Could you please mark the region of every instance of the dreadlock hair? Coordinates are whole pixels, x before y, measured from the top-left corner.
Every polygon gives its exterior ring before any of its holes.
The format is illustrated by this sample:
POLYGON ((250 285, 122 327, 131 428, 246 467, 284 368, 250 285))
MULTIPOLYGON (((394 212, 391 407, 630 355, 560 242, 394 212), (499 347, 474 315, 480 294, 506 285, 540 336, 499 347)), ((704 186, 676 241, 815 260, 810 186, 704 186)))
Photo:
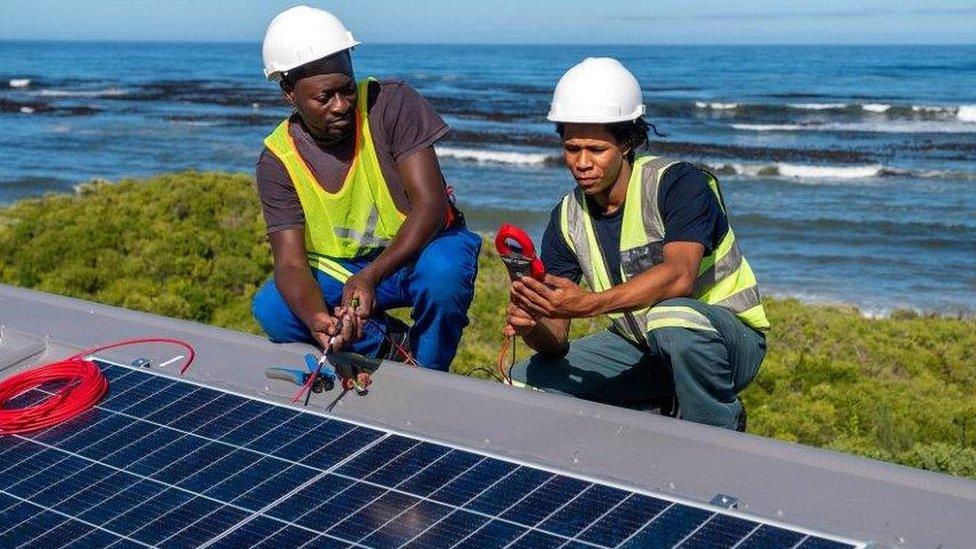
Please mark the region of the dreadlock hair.
MULTIPOLYGON (((649 143, 649 132, 652 131, 658 138, 667 136, 659 132, 655 126, 640 117, 633 120, 603 124, 604 126, 622 148, 626 148, 630 151, 626 155, 628 162, 633 163, 638 149, 647 148, 649 143)), ((556 123, 556 131, 560 138, 564 138, 565 130, 565 123, 556 123)))

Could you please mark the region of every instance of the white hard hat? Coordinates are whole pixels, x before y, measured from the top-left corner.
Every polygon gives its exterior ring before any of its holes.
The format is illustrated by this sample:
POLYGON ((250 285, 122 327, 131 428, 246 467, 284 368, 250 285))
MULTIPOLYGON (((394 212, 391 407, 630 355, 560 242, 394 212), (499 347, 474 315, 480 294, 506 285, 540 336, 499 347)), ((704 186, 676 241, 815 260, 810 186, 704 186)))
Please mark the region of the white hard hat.
POLYGON ((551 122, 564 123, 609 123, 627 121, 636 119, 645 113, 640 86, 635 77, 617 60, 610 58, 588 58, 567 71, 560 79, 555 89, 548 118, 551 122))
POLYGON ((265 76, 270 80, 281 80, 281 73, 311 62, 351 48, 359 44, 339 19, 326 11, 305 6, 296 6, 280 13, 270 23, 264 38, 262 50, 265 76))

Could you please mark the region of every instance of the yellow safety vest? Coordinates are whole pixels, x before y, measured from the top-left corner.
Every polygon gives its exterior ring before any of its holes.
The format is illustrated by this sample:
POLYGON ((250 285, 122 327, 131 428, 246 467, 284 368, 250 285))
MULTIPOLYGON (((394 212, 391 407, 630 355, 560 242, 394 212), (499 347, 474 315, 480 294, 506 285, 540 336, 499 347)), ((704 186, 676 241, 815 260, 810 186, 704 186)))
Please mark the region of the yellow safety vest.
MULTIPOLYGON (((635 159, 624 205, 620 242, 621 279, 625 282, 662 262, 665 232, 663 219, 658 204, 658 192, 661 179, 666 170, 679 161, 662 157, 645 156, 635 159)), ((693 297, 705 303, 729 309, 748 325, 756 330, 766 330, 770 327, 761 302, 756 277, 739 248, 729 220, 729 228, 718 247, 702 259, 694 290, 693 297)), ((587 283, 594 291, 605 291, 612 287, 604 254, 596 238, 587 202, 581 189, 577 187, 562 199, 560 215, 561 232, 567 244, 577 257, 587 283)), ((679 307, 654 307, 650 302, 646 308, 626 313, 609 314, 620 334, 642 344, 648 331, 664 327, 712 329, 710 325, 701 322, 701 316, 692 310, 679 307)), ((724 212, 725 206, 716 178, 708 173, 710 186, 724 212)))
POLYGON ((359 81, 355 118, 355 149, 352 163, 340 189, 335 194, 325 190, 319 183, 297 149, 289 131, 290 119, 283 120, 263 143, 282 163, 295 187, 305 215, 305 245, 310 266, 319 269, 344 282, 352 274, 335 260, 354 258, 388 246, 397 233, 405 218, 397 209, 382 173, 370 130, 367 107, 369 83, 376 79, 369 78, 359 81))

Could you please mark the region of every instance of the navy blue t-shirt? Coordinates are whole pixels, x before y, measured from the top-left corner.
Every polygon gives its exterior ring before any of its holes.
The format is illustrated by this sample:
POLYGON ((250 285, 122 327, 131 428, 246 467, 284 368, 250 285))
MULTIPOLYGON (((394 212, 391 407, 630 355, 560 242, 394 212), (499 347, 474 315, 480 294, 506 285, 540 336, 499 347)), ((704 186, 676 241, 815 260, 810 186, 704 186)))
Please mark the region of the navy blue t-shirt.
MULTIPOLYGON (((719 244, 728 229, 728 221, 708 183, 708 175, 688 161, 672 165, 663 175, 659 189, 658 205, 661 210, 665 231, 664 242, 697 242, 704 246, 706 255, 710 254, 719 244)), ((557 203, 544 234, 540 256, 548 272, 554 275, 564 277, 579 283, 582 277, 582 270, 575 255, 563 239, 560 229, 560 207, 557 203)), ((623 211, 622 207, 612 214, 604 216, 598 215, 592 220, 595 235, 606 258, 612 283, 616 285, 621 283, 619 246, 623 211)), ((593 212, 598 209, 594 205, 589 211, 593 212)))

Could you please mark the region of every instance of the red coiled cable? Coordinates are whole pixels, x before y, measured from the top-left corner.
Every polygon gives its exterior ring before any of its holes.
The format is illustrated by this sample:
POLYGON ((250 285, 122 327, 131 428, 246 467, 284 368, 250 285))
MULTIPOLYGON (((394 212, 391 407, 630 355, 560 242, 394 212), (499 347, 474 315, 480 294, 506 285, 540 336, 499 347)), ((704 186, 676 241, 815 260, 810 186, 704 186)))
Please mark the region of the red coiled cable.
POLYGON ((169 343, 181 346, 188 350, 188 355, 180 371, 181 376, 187 369, 195 358, 195 351, 190 345, 180 340, 168 338, 143 338, 123 341, 86 350, 68 358, 19 373, 0 382, 0 435, 23 433, 47 428, 71 419, 95 406, 108 391, 108 383, 98 366, 86 357, 105 350, 142 343, 169 343), (40 402, 21 408, 7 408, 10 401, 33 389, 55 383, 62 383, 58 389, 40 402))

